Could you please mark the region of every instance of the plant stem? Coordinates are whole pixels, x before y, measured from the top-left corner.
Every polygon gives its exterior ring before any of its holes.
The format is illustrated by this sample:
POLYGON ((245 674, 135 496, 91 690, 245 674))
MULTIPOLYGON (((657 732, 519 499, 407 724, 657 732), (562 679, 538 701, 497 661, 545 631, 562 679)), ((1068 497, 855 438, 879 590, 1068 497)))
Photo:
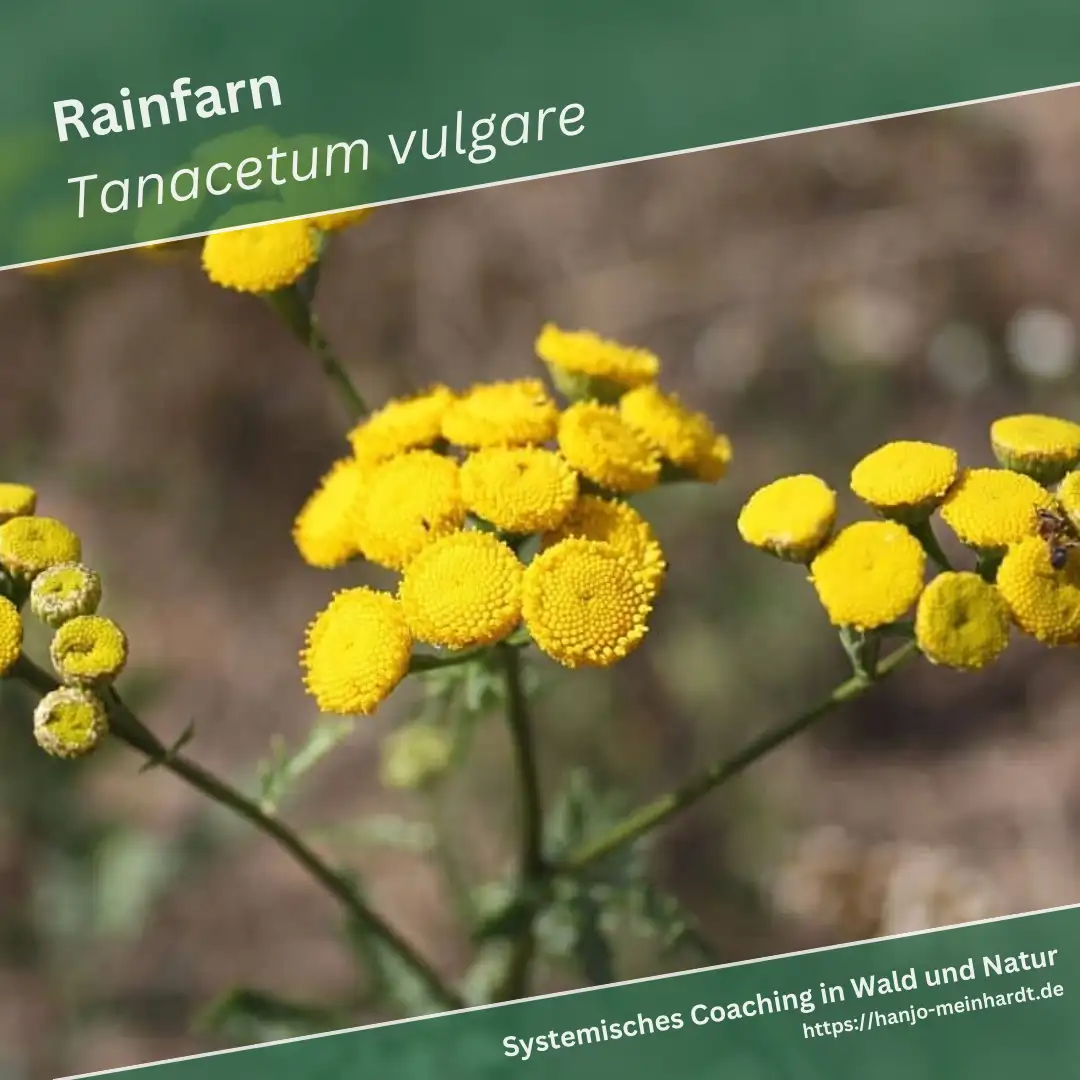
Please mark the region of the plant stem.
MULTIPOLYGON (((434 969, 359 896, 351 884, 337 873, 290 828, 278 819, 267 816, 255 803, 196 763, 166 747, 126 705, 114 690, 104 695, 112 734, 143 755, 153 764, 165 769, 221 806, 237 814, 274 841, 320 885, 338 901, 358 926, 377 938, 407 966, 425 986, 431 996, 451 1010, 463 1007, 463 1002, 453 990, 447 987, 434 969)), ((59 687, 55 679, 24 655, 17 662, 10 674, 43 695, 59 687)))
MULTIPOLYGON (((543 850, 543 810, 535 750, 526 696, 523 685, 519 652, 511 647, 499 646, 499 655, 503 665, 506 690, 507 720, 514 751, 520 797, 520 844, 519 895, 527 899, 542 888, 549 873, 543 850)), ((505 974, 494 1001, 514 1000, 526 995, 529 972, 535 952, 535 907, 530 906, 530 915, 514 937, 505 974)))
POLYGON ((346 409, 351 422, 355 423, 364 418, 369 412, 368 406, 327 341, 310 302, 295 285, 267 295, 267 299, 300 341, 312 351, 346 409))
POLYGON ((640 838, 674 816, 690 807, 717 788, 740 774, 767 754, 806 729, 839 706, 860 696, 916 653, 916 645, 909 641, 889 654, 877 664, 874 679, 856 674, 836 687, 830 695, 816 706, 791 720, 762 734, 733 756, 720 760, 680 787, 631 813, 606 834, 581 846, 554 868, 556 872, 575 873, 604 858, 616 850, 640 838))
POLYGON ((910 526, 910 531, 919 541, 929 558, 938 565, 941 570, 951 572, 953 568, 940 545, 929 519, 910 526))

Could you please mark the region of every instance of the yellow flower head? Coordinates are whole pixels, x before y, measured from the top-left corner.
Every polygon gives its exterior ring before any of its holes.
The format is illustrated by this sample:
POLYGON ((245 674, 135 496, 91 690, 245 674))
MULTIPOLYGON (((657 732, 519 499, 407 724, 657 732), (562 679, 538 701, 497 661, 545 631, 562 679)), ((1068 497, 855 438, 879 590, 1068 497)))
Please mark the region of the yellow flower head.
POLYGON ((528 379, 478 384, 454 400, 443 416, 441 433, 450 442, 461 447, 474 448, 543 444, 554 436, 558 421, 558 408, 539 379, 528 379))
POLYGON ((295 520, 292 533, 294 542, 303 560, 314 568, 331 569, 342 565, 360 554, 359 537, 363 499, 370 470, 354 459, 342 459, 335 463, 306 502, 295 520))
POLYGON ((425 547, 434 540, 461 529, 465 522, 466 510, 461 494, 458 463, 429 450, 416 450, 391 459, 376 467, 370 475, 364 501, 359 536, 359 546, 368 560, 390 569, 401 570, 425 547))
POLYGON ((657 483, 660 473, 661 461, 657 452, 641 435, 622 420, 616 407, 583 400, 571 406, 561 415, 558 431, 558 442, 564 457, 583 476, 600 487, 616 493, 635 493, 649 489, 657 483))
POLYGON ((453 393, 445 386, 437 385, 426 391, 408 398, 393 399, 350 431, 348 437, 356 458, 364 462, 377 463, 412 449, 430 448, 440 439, 443 418, 454 399, 453 393))
POLYGON ((944 572, 935 577, 924 590, 918 602, 915 623, 916 640, 921 651, 931 662, 960 670, 971 671, 981 669, 998 657, 1008 645, 1010 626, 1010 611, 998 589, 977 574, 969 572, 944 572))
POLYGON ((0 483, 0 523, 15 517, 30 516, 34 514, 36 508, 37 496, 35 489, 26 485, 14 483, 0 483))
POLYGON ((48 693, 42 697, 34 711, 33 723, 35 739, 39 746, 52 756, 69 759, 83 756, 96 748, 108 733, 109 727, 105 706, 92 691, 84 687, 64 686, 48 693))
POLYGON ((66 684, 91 686, 111 682, 122 672, 128 657, 128 644, 125 634, 118 625, 108 618, 96 615, 79 615, 65 622, 56 632, 50 646, 50 659, 60 679, 66 684))
POLYGON ((306 687, 322 712, 343 715, 371 715, 408 672, 413 642, 400 605, 393 596, 365 587, 358 587, 336 593, 329 604, 309 625, 301 660, 306 687))
POLYGON ((526 568, 523 583, 523 615, 529 631, 538 648, 566 667, 607 667, 628 656, 645 638, 654 590, 631 560, 610 543, 571 537, 539 553, 526 568))
POLYGON ((33 581, 30 596, 30 607, 35 616, 47 625, 56 629, 77 616, 94 614, 101 600, 102 590, 100 576, 93 570, 79 563, 72 562, 58 564, 43 571, 33 581))
POLYGON ((996 580, 996 586, 1012 615, 1013 620, 1022 631, 1045 644, 1053 646, 1077 643, 1080 639, 1080 561, 1072 551, 1065 567, 1058 572, 1051 565, 1046 544, 1039 537, 1028 537, 1009 549, 999 567, 996 580))
POLYGON ((1075 528, 1080 528, 1080 472, 1071 472, 1060 481, 1056 493, 1058 503, 1075 528))
POLYGON ((698 480, 707 483, 716 483, 726 475, 732 459, 733 453, 732 445, 729 437, 723 434, 717 434, 710 447, 689 467, 698 480))
POLYGON ((675 395, 663 394, 655 384, 647 384, 632 390, 621 397, 619 404, 620 415, 627 424, 638 432, 664 457, 677 466, 689 469, 711 453, 715 446, 716 434, 710 421, 704 413, 689 411, 675 395))
POLYGON ((905 614, 919 597, 923 589, 926 557, 922 546, 904 526, 891 521, 863 521, 844 527, 814 559, 810 567, 810 579, 832 623, 862 631, 872 630, 895 621, 905 614))
POLYGON ((942 501, 957 478, 959 463, 956 451, 948 447, 917 441, 894 441, 881 446, 858 462, 852 471, 850 481, 852 491, 861 499, 888 518, 914 522, 927 516, 942 501))
POLYGON ((385 739, 381 747, 380 780, 385 787, 402 790, 423 789, 442 776, 451 765, 453 753, 453 742, 449 733, 431 724, 418 723, 407 725, 395 731, 385 739))
POLYGON ((837 510, 836 494, 822 479, 810 474, 800 474, 779 479, 757 490, 743 507, 737 522, 737 528, 743 540, 752 546, 789 561, 806 562, 825 544, 834 526, 837 510))
POLYGON ((464 501, 469 510, 498 529, 511 534, 524 535, 557 527, 569 514, 578 496, 578 476, 562 456, 549 450, 533 447, 493 447, 473 453, 461 466, 461 488, 464 501))
POLYGON ((365 207, 359 209, 335 212, 321 215, 309 220, 312 225, 324 232, 334 232, 357 224, 366 219, 372 213, 373 207, 365 207))
POLYGON ((963 543, 983 551, 1001 550, 1033 534, 1037 526, 1035 508, 1054 509, 1054 501, 1050 494, 1030 477, 1004 469, 979 468, 963 470, 941 506, 941 517, 963 543))
POLYGON ((207 276, 217 285, 240 292, 260 294, 274 292, 295 283, 319 258, 318 234, 307 221, 288 221, 235 230, 212 233, 205 238, 202 255, 202 263, 207 276))
POLYGON ((435 541, 418 554, 405 569, 399 588, 399 597, 407 624, 416 639, 431 645, 457 649, 494 643, 508 636, 520 622, 523 566, 513 551, 493 534, 479 531, 454 533, 435 541))
POLYGON ((571 400, 590 398, 613 401, 623 390, 651 382, 659 374, 660 362, 656 355, 645 349, 628 346, 603 338, 591 331, 566 331, 550 323, 543 327, 535 343, 536 353, 548 368, 557 387, 571 400))
POLYGON ((23 625, 19 611, 15 605, 5 597, 0 596, 0 675, 6 674, 13 666, 20 656, 23 637, 23 625))
POLYGON ((666 562, 662 549, 646 519, 630 505, 620 500, 584 494, 578 500, 569 516, 558 529, 548 533, 542 538, 542 549, 546 549, 570 537, 575 537, 609 543, 629 559, 632 564, 640 570, 647 583, 654 591, 658 591, 666 572, 666 562))
POLYGON ((997 419, 991 426, 991 441, 996 458, 1003 467, 1025 474, 1044 484, 1054 483, 1080 463, 1080 424, 1054 417, 1032 414, 1022 414, 997 419))
POLYGON ((77 535, 62 523, 50 518, 25 516, 12 518, 0 524, 0 563, 10 574, 29 579, 46 569, 57 564, 78 561, 81 556, 81 544, 77 535))

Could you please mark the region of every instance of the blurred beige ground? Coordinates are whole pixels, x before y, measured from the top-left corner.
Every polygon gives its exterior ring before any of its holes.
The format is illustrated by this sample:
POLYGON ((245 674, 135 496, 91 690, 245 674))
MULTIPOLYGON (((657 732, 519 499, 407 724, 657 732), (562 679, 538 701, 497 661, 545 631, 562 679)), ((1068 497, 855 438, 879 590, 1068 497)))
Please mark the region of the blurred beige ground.
MULTIPOLYGON (((654 348, 666 361, 665 381, 734 438, 736 466, 719 488, 656 492, 645 501, 674 567, 647 647, 609 675, 562 676, 541 717, 547 780, 582 762, 642 800, 757 730, 825 694, 843 674, 843 659, 799 574, 739 546, 732 518, 753 487, 782 473, 816 470, 841 489, 856 458, 888 437, 928 438, 957 445, 969 463, 989 463, 987 424, 998 413, 1040 409, 1080 417, 1076 331, 1080 312, 1080 93, 1064 92, 390 207, 332 244, 319 301, 329 335, 372 401, 436 378, 453 383, 533 372, 532 338, 548 318, 654 348)), ((210 286, 193 257, 162 263, 129 256, 84 261, 70 277, 0 274, 0 470, 41 489, 42 511, 74 524, 133 643, 136 674, 157 687, 144 716, 164 738, 197 721, 194 757, 242 781, 277 732, 296 743, 315 718, 299 682, 295 657, 305 622, 347 576, 305 569, 290 544, 290 520, 319 475, 341 449, 341 416, 315 365, 258 302, 210 286)), ((1074 656, 1017 645, 996 669, 976 678, 921 667, 904 673, 670 828, 656 848, 657 870, 728 960, 933 923, 1073 902, 1080 896, 1080 735, 1075 726, 1080 680, 1074 656), (828 860, 894 880, 852 907, 821 896, 828 860)), ((242 829, 189 866, 131 930, 87 941, 57 837, 84 812, 150 832, 163 851, 193 835, 202 804, 166 775, 138 776, 135 759, 121 750, 79 769, 76 791, 64 768, 36 764, 24 731, 6 735, 0 834, 0 1080, 96 1070, 198 1051, 215 1044, 188 1031, 196 1008, 237 982, 322 999, 347 988, 353 973, 336 934, 337 911, 270 845, 242 829)), ((413 806, 380 793, 374 776, 377 739, 409 703, 404 693, 318 771, 288 813, 310 827, 413 806)), ((406 857, 355 853, 376 900, 448 972, 459 974, 467 956, 432 875, 406 857)), ((479 868, 492 877, 503 867, 506 784, 504 748, 494 725, 483 737, 456 811, 479 868)))

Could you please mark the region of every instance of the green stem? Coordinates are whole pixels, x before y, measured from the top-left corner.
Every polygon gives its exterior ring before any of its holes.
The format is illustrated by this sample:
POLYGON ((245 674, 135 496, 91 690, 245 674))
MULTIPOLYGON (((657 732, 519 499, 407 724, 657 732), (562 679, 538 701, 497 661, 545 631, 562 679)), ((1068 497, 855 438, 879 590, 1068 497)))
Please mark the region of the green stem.
POLYGON ((937 564, 940 569, 950 573, 954 569, 941 547, 929 518, 919 523, 909 526, 911 532, 919 541, 930 559, 937 564))
POLYGON ((770 752, 811 726, 839 706, 860 696, 916 653, 916 645, 909 641, 889 654, 877 664, 874 680, 857 674, 836 687, 830 695, 816 706, 791 720, 762 734, 733 756, 720 760, 680 787, 633 812, 603 836, 584 844, 574 851, 555 869, 562 873, 575 873, 604 858, 618 849, 640 838, 743 772, 770 752))
POLYGON ((297 286, 293 285, 273 293, 267 294, 267 300, 301 342, 311 350, 347 410, 350 421, 356 423, 369 414, 368 407, 326 339, 311 304, 297 286))
MULTIPOLYGON (((543 850, 543 811, 535 749, 526 696, 523 685, 520 655, 516 649, 500 645, 499 654, 503 664, 506 692, 508 727, 513 745, 521 804, 520 811, 520 844, 519 895, 527 899, 539 892, 547 881, 548 869, 543 850)), ((535 952, 535 907, 530 906, 530 913, 514 937, 505 973, 494 1000, 499 1001, 515 1000, 527 994, 528 978, 535 952)))
MULTIPOLYGON (((232 811, 274 841, 320 885, 338 901, 351 919, 368 933, 377 938, 407 966, 425 986, 434 999, 451 1009, 464 1007, 460 997, 444 984, 437 972, 391 927, 365 903, 348 881, 337 873, 290 828, 278 819, 267 816, 257 805, 235 789, 183 755, 173 752, 156 737, 126 705, 113 690, 105 695, 112 734, 143 755, 152 763, 170 772, 221 806, 232 811)), ((10 673, 43 696, 59 686, 55 679, 26 656, 21 656, 10 673)))

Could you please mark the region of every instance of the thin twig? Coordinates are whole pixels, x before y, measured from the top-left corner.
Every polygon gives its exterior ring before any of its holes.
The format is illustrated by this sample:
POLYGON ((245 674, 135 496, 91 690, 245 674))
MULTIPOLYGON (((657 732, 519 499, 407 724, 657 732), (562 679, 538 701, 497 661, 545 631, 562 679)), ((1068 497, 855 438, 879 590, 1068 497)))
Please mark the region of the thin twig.
MULTIPOLYGON (((278 819, 268 816, 253 802, 227 783, 183 755, 172 751, 153 734, 114 691, 106 695, 111 733, 156 765, 175 775, 219 805, 232 811, 269 837, 293 858, 307 873, 342 905, 349 917, 367 932, 381 940, 423 983, 433 999, 453 1010, 464 1006, 456 991, 449 988, 427 961, 365 902, 347 880, 336 872, 289 827, 278 819)), ((9 674, 43 695, 59 687, 56 679, 23 655, 9 674)))
POLYGON ((555 869, 562 873, 576 873, 650 832, 666 821, 689 808, 717 788, 739 775, 770 752, 811 726, 839 706, 860 696, 917 652, 915 642, 908 642, 893 651, 877 664, 873 680, 861 674, 853 676, 835 688, 831 694, 816 706, 791 720, 765 732, 732 757, 717 761, 682 786, 631 813, 604 835, 584 844, 567 856, 555 869))
MULTIPOLYGON (((543 809, 533 735, 522 677, 520 657, 516 649, 500 645, 499 653, 503 663, 506 690, 507 722, 514 750, 520 798, 520 843, 519 894, 523 899, 537 894, 546 883, 549 873, 543 850, 543 809)), ((517 930, 513 940, 504 977, 494 1000, 517 1000, 527 993, 529 975, 536 948, 534 906, 529 916, 517 930)))

